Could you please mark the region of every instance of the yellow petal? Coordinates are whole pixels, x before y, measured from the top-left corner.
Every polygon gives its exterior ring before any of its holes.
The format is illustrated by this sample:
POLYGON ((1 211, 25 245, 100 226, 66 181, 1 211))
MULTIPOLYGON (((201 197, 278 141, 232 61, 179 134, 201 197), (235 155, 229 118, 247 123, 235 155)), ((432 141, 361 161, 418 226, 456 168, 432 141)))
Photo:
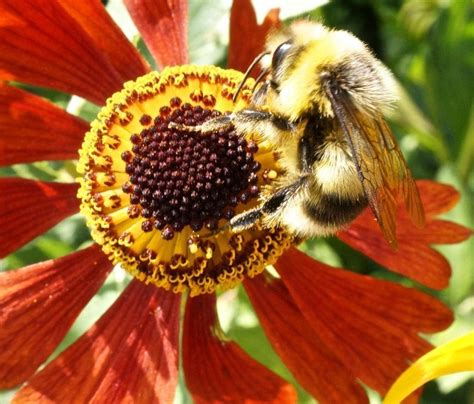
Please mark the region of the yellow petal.
POLYGON ((388 392, 382 404, 398 404, 423 384, 438 377, 453 373, 467 371, 474 371, 474 331, 468 334, 434 349, 420 358, 414 363, 397 379, 388 392))

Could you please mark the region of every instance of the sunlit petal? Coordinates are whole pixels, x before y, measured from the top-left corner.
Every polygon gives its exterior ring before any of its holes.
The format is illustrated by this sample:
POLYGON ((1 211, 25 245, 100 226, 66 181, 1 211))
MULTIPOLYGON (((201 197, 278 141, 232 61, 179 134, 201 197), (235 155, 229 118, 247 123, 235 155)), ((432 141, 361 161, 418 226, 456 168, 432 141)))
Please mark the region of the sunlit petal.
POLYGON ((53 104, 39 97, 15 87, 0 83, 0 165, 7 165, 46 160, 61 160, 77 158, 79 149, 85 133, 89 127, 88 123, 67 113, 53 104))
POLYGON ((102 104, 109 95, 121 88, 124 80, 95 42, 67 10, 56 1, 44 0, 0 0, 0 7, 0 70, 0 79, 18 81, 51 88, 78 95, 98 104, 102 104))
POLYGON ((58 0, 64 8, 80 25, 83 30, 87 32, 94 41, 94 45, 98 47, 102 53, 106 55, 108 59, 120 76, 123 81, 131 80, 148 72, 150 68, 147 63, 137 50, 128 40, 122 31, 117 25, 106 11, 100 0, 75 1, 65 0, 58 0))
POLYGON ((178 341, 180 296, 171 294, 152 286, 148 286, 133 280, 129 287, 92 328, 45 368, 32 378, 16 395, 13 402, 18 403, 32 402, 37 403, 51 402, 58 403, 73 402, 88 403, 101 403, 108 402, 119 403, 158 402, 169 403, 173 401, 178 377, 178 341))
POLYGON ((102 285, 112 266, 96 245, 64 257, 35 264, 19 269, 0 273, 0 388, 13 387, 29 378, 59 344, 80 312, 102 285))

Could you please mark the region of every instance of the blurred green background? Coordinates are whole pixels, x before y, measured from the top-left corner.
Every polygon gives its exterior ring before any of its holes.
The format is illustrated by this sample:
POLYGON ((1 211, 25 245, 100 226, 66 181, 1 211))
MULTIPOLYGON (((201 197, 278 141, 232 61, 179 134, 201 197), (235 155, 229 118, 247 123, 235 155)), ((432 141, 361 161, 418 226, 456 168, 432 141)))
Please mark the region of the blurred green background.
MULTIPOLYGON (((322 20, 328 26, 349 30, 370 45, 378 57, 392 69, 402 88, 400 106, 389 119, 415 177, 433 179, 455 185, 463 195, 461 203, 446 217, 473 228, 474 161, 474 20, 471 0, 344 0, 314 1, 256 1, 259 21, 267 9, 281 6, 281 16, 287 22, 299 18, 322 20)), ((457 245, 440 247, 453 266, 453 275, 450 287, 443 292, 425 291, 439 297, 453 309, 456 317, 455 323, 448 330, 429 338, 436 345, 474 329, 474 255, 474 240, 457 245)), ((228 21, 230 0, 190 0, 190 50, 192 63, 225 65, 228 41, 228 21)), ((259 326, 250 304, 240 288, 219 295, 219 313, 223 329, 255 358, 296 384, 292 377, 273 351, 259 326)), ((76 216, 61 223, 39 238, 0 262, 0 270, 6 270, 64 255, 88 243, 89 236, 82 217, 76 216)), ((300 248, 324 262, 410 285, 415 283, 388 272, 334 239, 308 241, 300 248)), ((79 318, 55 355, 76 339, 108 308, 129 281, 129 276, 122 271, 116 270, 79 318)), ((474 383, 471 374, 464 373, 445 377, 426 386, 421 403, 443 403, 470 404, 474 402, 474 383)), ((0 174, 56 181, 73 181, 75 174, 74 163, 40 162, 27 165, 18 165, 0 170, 0 174)), ((98 108, 77 98, 53 91, 27 87, 88 120, 94 119, 98 108)), ((144 53, 148 54, 120 0, 104 1, 117 22, 144 53)), ((191 402, 182 377, 175 403, 191 402)), ((300 403, 314 402, 299 386, 300 403)), ((0 392, 0 403, 8 402, 14 391, 0 392)), ((380 403, 380 397, 371 391, 370 398, 373 403, 380 403)))

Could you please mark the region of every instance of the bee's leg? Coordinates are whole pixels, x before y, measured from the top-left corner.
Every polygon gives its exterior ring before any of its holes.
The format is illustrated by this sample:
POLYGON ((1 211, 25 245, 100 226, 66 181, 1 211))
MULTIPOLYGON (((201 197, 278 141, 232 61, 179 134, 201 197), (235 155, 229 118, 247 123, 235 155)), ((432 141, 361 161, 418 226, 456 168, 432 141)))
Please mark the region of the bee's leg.
POLYGON ((263 211, 262 206, 246 211, 232 218, 229 223, 225 226, 223 230, 228 229, 235 233, 240 232, 249 228, 253 227, 257 222, 263 215, 263 211))
POLYGON ((245 211, 235 216, 223 226, 213 231, 206 234, 197 236, 193 235, 189 240, 190 245, 196 245, 196 239, 205 239, 229 230, 234 233, 237 233, 243 231, 252 227, 265 215, 277 214, 279 209, 282 209, 291 198, 305 183, 309 177, 308 175, 302 175, 293 183, 276 191, 273 195, 258 207, 245 211))
POLYGON ((231 127, 233 123, 232 120, 232 115, 223 115, 216 117, 209 120, 200 125, 193 126, 181 124, 173 122, 169 122, 169 127, 180 130, 184 131, 193 132, 200 132, 204 134, 212 133, 218 131, 222 129, 227 129, 231 127))
POLYGON ((290 136, 297 131, 298 124, 290 122, 284 117, 265 111, 254 109, 244 109, 232 114, 232 120, 237 132, 242 134, 257 133, 273 143, 284 142, 287 136, 290 136))
POLYGON ((311 141, 311 138, 305 134, 300 140, 298 146, 298 158, 300 166, 301 173, 309 173, 313 164, 315 160, 314 150, 314 146, 311 141))
POLYGON ((291 131, 295 129, 295 125, 283 117, 272 113, 271 112, 253 109, 243 109, 233 114, 233 121, 240 121, 242 124, 247 123, 254 125, 261 123, 268 125, 268 124, 272 125, 275 130, 291 131))
POLYGON ((290 122, 283 117, 271 113, 267 111, 262 111, 248 108, 226 115, 219 116, 211 119, 200 125, 190 126, 171 122, 170 127, 180 130, 199 132, 206 134, 212 133, 224 129, 228 129, 233 125, 239 134, 258 133, 271 137, 275 137, 275 140, 282 140, 282 136, 287 133, 293 132, 296 128, 296 124, 290 122))
POLYGON ((309 118, 303 132, 303 136, 299 140, 297 152, 297 156, 299 164, 299 170, 301 171, 302 175, 311 173, 313 165, 318 158, 317 153, 318 149, 324 144, 324 137, 319 125, 318 120, 314 118, 309 118))
POLYGON ((291 184, 278 190, 268 199, 261 205, 259 207, 245 211, 238 215, 233 217, 229 222, 227 226, 234 232, 238 232, 249 228, 256 224, 256 223, 262 216, 276 214, 281 209, 285 207, 288 202, 298 191, 305 183, 308 179, 308 175, 303 175, 291 184))

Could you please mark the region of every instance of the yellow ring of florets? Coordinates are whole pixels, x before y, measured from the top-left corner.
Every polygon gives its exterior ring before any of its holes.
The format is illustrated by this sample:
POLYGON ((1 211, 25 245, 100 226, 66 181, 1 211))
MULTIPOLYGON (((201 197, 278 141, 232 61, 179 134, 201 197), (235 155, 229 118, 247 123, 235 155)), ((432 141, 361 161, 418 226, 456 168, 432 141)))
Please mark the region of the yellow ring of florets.
MULTIPOLYGON (((182 292, 189 288, 191 295, 214 292, 217 288, 222 289, 232 288, 247 276, 252 277, 262 272, 266 265, 273 264, 292 241, 282 229, 265 230, 259 227, 237 234, 222 232, 189 247, 189 239, 197 235, 187 226, 171 240, 165 240, 159 231, 144 232, 141 227, 143 220, 132 211, 128 195, 121 189, 128 179, 124 162, 120 157, 122 153, 132 149, 130 135, 139 133, 147 125, 141 117, 145 116, 155 116, 163 106, 168 106, 172 98, 178 97, 184 102, 205 107, 212 106, 216 111, 224 112, 242 108, 248 105, 251 95, 252 79, 243 88, 238 102, 234 105, 232 98, 243 76, 240 72, 205 66, 183 66, 166 68, 161 73, 153 72, 125 84, 124 89, 109 98, 88 132, 81 149, 78 170, 81 175, 78 196, 81 200, 81 211, 86 217, 93 238, 114 263, 118 263, 138 279, 175 292, 182 292)), ((259 150, 254 157, 262 166, 258 183, 268 181, 268 170, 275 170, 275 156, 269 145, 259 143, 259 150)), ((239 206, 236 213, 243 211, 245 207, 239 206)))

